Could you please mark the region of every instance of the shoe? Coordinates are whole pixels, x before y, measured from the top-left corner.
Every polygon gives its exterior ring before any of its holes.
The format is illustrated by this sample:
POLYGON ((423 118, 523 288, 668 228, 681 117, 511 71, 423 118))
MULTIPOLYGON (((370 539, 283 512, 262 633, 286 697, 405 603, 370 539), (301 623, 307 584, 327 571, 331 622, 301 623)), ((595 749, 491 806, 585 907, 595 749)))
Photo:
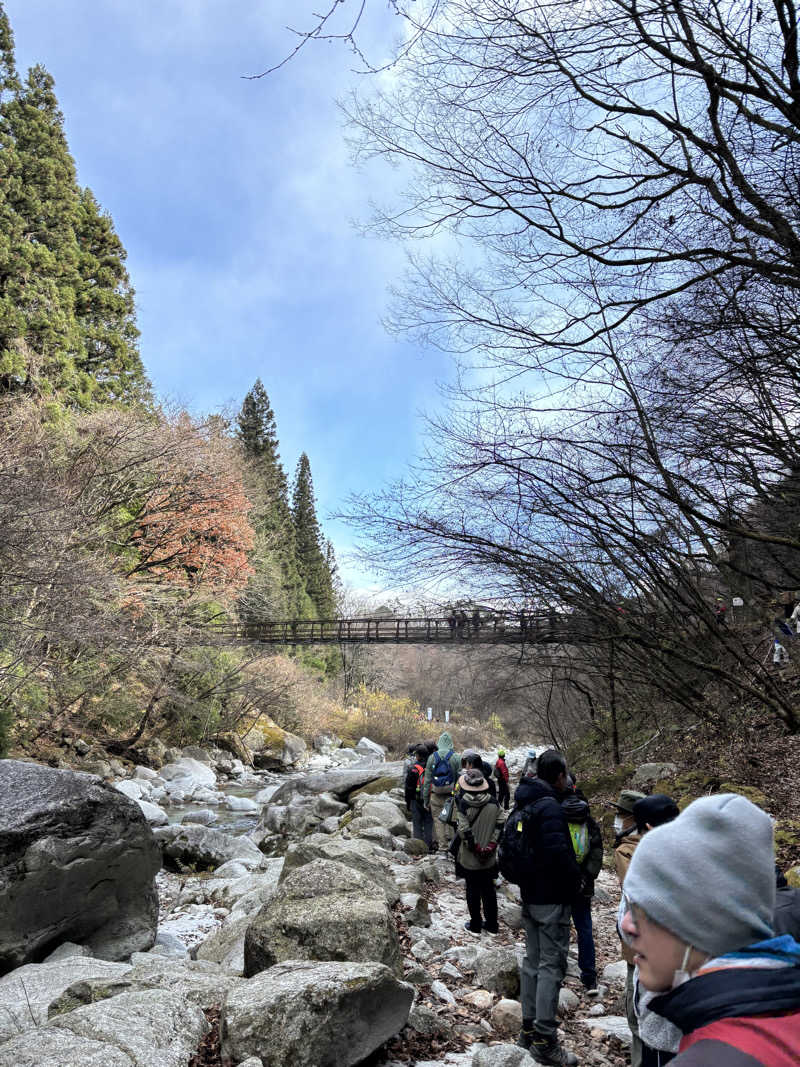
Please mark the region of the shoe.
POLYGON ((535 1031, 531 1029, 527 1029, 523 1027, 517 1041, 517 1046, 530 1051, 532 1048, 535 1036, 535 1031))
POLYGON ((577 1067, 579 1061, 575 1055, 563 1048, 555 1035, 545 1037, 534 1034, 532 1043, 528 1047, 531 1055, 536 1063, 553 1067, 577 1067))
POLYGON ((472 926, 471 921, 464 922, 464 928, 466 931, 474 936, 480 936, 481 929, 475 930, 472 926))
POLYGON ((582 983, 584 987, 585 994, 589 997, 594 997, 598 996, 599 992, 597 985, 596 975, 594 978, 586 980, 582 979, 582 983))
POLYGON ((484 925, 483 932, 490 935, 495 935, 499 933, 499 928, 497 927, 490 928, 490 927, 484 925))

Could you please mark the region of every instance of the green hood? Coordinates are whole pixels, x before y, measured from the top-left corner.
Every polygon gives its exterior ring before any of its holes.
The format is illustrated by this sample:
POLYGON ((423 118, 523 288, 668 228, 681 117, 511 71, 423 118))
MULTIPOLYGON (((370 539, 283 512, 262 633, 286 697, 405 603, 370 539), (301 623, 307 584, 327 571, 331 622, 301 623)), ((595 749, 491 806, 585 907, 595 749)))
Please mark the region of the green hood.
POLYGON ((447 753, 454 749, 454 747, 451 735, 445 731, 440 734, 437 746, 438 752, 443 756, 447 755, 447 753))

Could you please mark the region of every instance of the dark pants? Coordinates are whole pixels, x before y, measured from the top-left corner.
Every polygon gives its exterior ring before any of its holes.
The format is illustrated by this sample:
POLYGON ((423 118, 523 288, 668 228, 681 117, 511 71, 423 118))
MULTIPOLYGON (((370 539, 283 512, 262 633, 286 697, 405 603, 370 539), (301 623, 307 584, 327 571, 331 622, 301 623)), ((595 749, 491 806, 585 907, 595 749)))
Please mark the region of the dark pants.
POLYGON ((502 777, 498 781, 498 803, 507 811, 509 808, 509 803, 510 793, 508 784, 502 777))
POLYGON ((591 898, 580 897, 571 905, 571 915, 577 933, 578 953, 578 961, 583 985, 591 989, 596 983, 596 964, 591 911, 591 898))
POLYGON ((413 801, 411 810, 413 831, 412 836, 417 839, 423 840, 430 849, 433 839, 433 825, 431 812, 425 809, 420 799, 416 796, 413 801))
POLYGON ((470 917, 470 925, 473 931, 478 932, 484 927, 491 932, 497 932, 498 926, 498 917, 497 900, 494 879, 497 870, 493 867, 489 870, 464 870, 467 904, 470 917), (481 904, 483 908, 483 919, 481 915, 481 904))
POLYGON ((557 1012, 559 992, 566 973, 569 941, 570 905, 542 905, 524 904, 522 910, 523 923, 526 935, 526 952, 521 969, 521 999, 523 1020, 533 1020, 537 1037, 554 1037, 557 1032, 557 1012))
POLYGON ((676 1057, 677 1053, 662 1051, 650 1048, 649 1046, 642 1044, 642 1067, 666 1067, 664 1066, 676 1057))

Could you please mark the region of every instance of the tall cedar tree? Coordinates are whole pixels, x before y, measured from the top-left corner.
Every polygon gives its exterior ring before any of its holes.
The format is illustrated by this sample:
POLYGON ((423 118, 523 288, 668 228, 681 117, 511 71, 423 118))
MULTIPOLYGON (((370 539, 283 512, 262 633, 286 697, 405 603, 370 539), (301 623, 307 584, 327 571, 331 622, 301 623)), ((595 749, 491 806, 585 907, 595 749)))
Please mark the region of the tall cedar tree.
POLYGON ((319 618, 330 619, 335 617, 335 601, 332 577, 323 548, 323 544, 315 507, 315 502, 310 465, 306 453, 302 453, 297 465, 293 489, 292 514, 295 529, 297 560, 300 574, 319 618))
POLYGON ((83 407, 110 401, 136 402, 150 399, 149 387, 137 349, 132 289, 124 266, 125 252, 109 218, 102 214, 91 192, 79 190, 51 75, 41 66, 32 68, 23 86, 16 72, 13 37, 7 17, 0 2, 0 392, 26 391, 57 395, 66 403, 83 407))
POLYGON ((249 591, 251 595, 244 598, 244 614, 255 621, 259 615, 274 616, 306 617, 313 612, 298 566, 294 525, 288 501, 287 479, 280 460, 275 417, 262 382, 259 378, 245 397, 237 419, 238 435, 249 463, 250 473, 247 489, 254 506, 250 520, 257 534, 257 545, 253 565, 256 573, 249 591), (277 563, 281 594, 277 598, 273 591, 261 589, 265 580, 272 584, 277 563), (261 596, 252 596, 256 588, 261 596))
POLYGON ((76 310, 85 346, 77 367, 93 390, 94 400, 101 402, 146 403, 151 399, 151 389, 138 350, 138 331, 135 320, 134 292, 125 266, 126 252, 115 230, 111 217, 102 211, 91 190, 85 189, 80 192, 77 228, 80 258, 76 310))
MULTIPOLYGON (((4 306, 15 308, 0 324, 0 349, 3 353, 2 374, 8 388, 23 386, 35 391, 77 393, 80 400, 85 400, 85 387, 80 387, 75 362, 83 357, 83 342, 75 311, 79 256, 76 232, 79 200, 73 160, 69 154, 51 77, 41 66, 31 69, 23 88, 4 97, 2 107, 2 152, 9 155, 3 170, 10 170, 10 181, 5 190, 5 213, 11 226, 4 236, 2 256, 2 297, 4 306)), ((8 69, 14 58, 7 51, 3 65, 8 69)), ((10 30, 3 35, 10 41, 10 30)))

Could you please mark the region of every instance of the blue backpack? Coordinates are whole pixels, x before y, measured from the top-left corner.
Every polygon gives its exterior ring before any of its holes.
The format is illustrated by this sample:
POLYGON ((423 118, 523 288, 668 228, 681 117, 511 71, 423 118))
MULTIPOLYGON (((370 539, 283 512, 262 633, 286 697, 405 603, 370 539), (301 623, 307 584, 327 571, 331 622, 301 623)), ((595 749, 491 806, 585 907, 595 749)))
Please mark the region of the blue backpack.
POLYGON ((450 760, 453 755, 452 749, 443 757, 437 750, 434 755, 434 762, 432 768, 432 776, 431 781, 433 789, 445 789, 454 785, 455 777, 450 760))

